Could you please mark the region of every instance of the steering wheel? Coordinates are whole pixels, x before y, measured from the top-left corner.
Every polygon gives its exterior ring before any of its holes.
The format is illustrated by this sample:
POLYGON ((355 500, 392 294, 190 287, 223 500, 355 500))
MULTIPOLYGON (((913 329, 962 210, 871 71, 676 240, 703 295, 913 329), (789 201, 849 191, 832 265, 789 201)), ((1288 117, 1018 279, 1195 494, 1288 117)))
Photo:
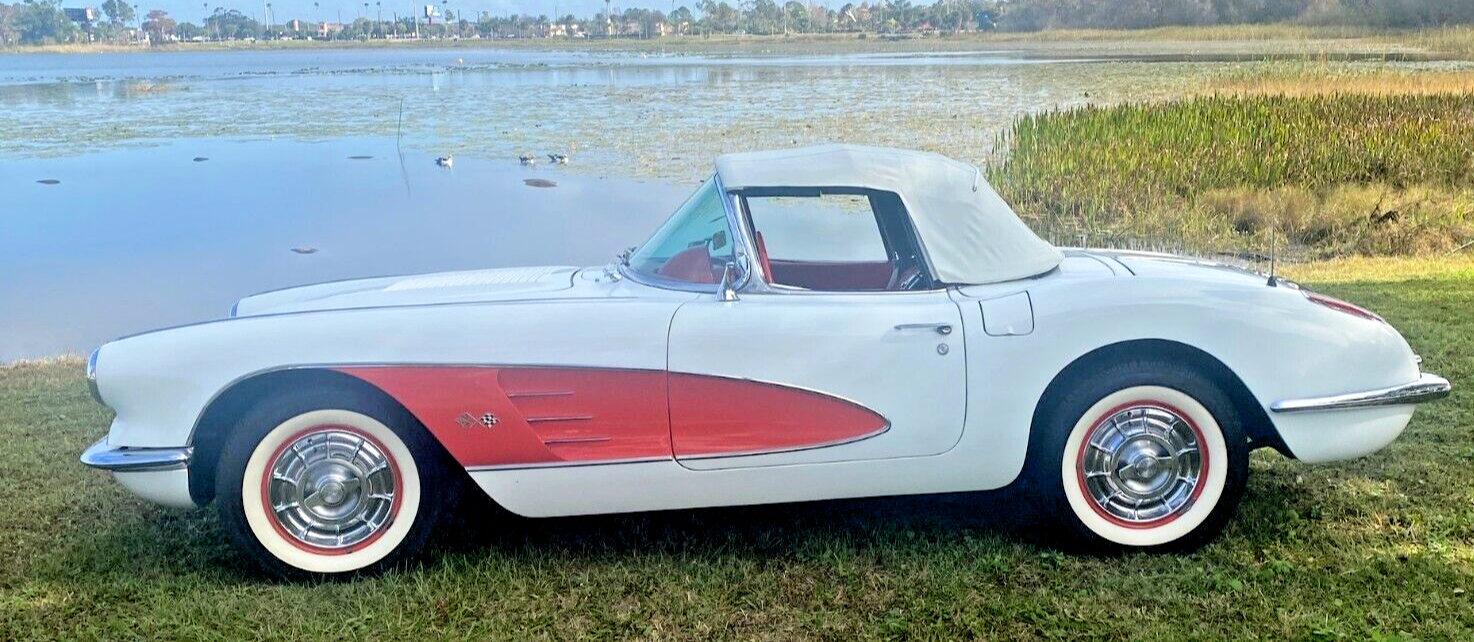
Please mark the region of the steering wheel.
POLYGON ((892 266, 892 273, 884 290, 889 291, 909 291, 919 286, 921 279, 920 263, 915 256, 901 257, 898 253, 893 255, 892 266))

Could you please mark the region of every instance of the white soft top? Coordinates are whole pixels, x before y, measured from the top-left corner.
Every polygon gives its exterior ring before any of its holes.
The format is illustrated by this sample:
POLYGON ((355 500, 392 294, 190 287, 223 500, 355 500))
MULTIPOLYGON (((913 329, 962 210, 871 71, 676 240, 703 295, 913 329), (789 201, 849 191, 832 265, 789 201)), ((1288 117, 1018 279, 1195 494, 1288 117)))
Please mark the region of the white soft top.
POLYGON ((978 169, 934 153, 850 145, 825 145, 790 149, 721 155, 715 168, 725 188, 731 190, 756 187, 851 187, 893 192, 901 196, 938 281, 952 284, 982 284, 1025 278, 1053 270, 1062 260, 1061 252, 1035 235, 989 185, 978 169))

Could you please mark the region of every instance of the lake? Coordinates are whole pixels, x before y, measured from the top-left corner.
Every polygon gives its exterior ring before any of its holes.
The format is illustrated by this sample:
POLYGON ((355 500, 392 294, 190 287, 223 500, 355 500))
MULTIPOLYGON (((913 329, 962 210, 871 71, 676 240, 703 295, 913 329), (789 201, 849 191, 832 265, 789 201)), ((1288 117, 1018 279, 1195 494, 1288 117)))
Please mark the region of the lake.
POLYGON ((515 265, 607 263, 618 250, 643 240, 705 175, 721 152, 825 142, 850 142, 930 149, 975 163, 989 159, 999 130, 1021 112, 1178 95, 1213 77, 1259 63, 1182 59, 1155 61, 1033 56, 1015 51, 789 56, 703 56, 479 50, 458 48, 0 56, 0 361, 86 351, 121 334, 220 317, 241 296, 277 287, 350 277, 515 265), (571 153, 570 165, 523 167, 516 156, 571 153), (454 169, 436 167, 435 157, 453 153, 454 169), (529 187, 528 178, 552 180, 554 187, 529 187))

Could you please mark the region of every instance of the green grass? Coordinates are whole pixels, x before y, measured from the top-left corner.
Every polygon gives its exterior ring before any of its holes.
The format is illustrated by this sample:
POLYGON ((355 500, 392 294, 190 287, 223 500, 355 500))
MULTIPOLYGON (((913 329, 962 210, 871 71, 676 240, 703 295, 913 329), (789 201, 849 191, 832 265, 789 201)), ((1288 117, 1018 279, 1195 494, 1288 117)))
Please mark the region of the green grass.
POLYGON ((1085 229, 1106 236, 1180 239, 1188 247, 1222 250, 1240 246, 1265 248, 1263 234, 1269 230, 1316 255, 1361 254, 1409 254, 1450 249, 1474 236, 1474 181, 1474 96, 1462 92, 1427 94, 1208 95, 1172 101, 1086 107, 1021 116, 999 141, 1006 154, 989 172, 994 184, 1024 216, 1038 222, 1045 231, 1085 229))
POLYGON ((327 585, 286 585, 258 579, 229 547, 212 512, 159 509, 132 498, 104 475, 78 466, 75 455, 106 429, 107 412, 90 401, 75 358, 0 368, 0 639, 363 639, 819 639, 1454 640, 1474 638, 1474 397, 1468 386, 1474 367, 1474 261, 1360 259, 1296 267, 1289 275, 1373 308, 1401 329, 1426 359, 1425 367, 1456 382, 1452 398, 1421 409, 1407 433, 1382 453, 1356 461, 1311 467, 1262 451, 1256 454, 1243 508, 1222 539, 1194 555, 1105 559, 1066 556, 1038 546, 1028 505, 1001 495, 889 499, 539 521, 485 517, 490 511, 474 510, 448 531, 433 562, 373 579, 327 585))

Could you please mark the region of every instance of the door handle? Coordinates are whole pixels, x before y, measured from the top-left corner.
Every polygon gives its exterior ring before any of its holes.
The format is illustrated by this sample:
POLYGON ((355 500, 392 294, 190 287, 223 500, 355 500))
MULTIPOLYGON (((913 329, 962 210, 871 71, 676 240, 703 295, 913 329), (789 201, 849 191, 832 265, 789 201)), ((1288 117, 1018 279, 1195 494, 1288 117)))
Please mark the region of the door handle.
POLYGON ((896 331, 915 330, 932 330, 941 335, 948 335, 952 333, 953 329, 952 325, 945 323, 910 323, 893 326, 896 331))

